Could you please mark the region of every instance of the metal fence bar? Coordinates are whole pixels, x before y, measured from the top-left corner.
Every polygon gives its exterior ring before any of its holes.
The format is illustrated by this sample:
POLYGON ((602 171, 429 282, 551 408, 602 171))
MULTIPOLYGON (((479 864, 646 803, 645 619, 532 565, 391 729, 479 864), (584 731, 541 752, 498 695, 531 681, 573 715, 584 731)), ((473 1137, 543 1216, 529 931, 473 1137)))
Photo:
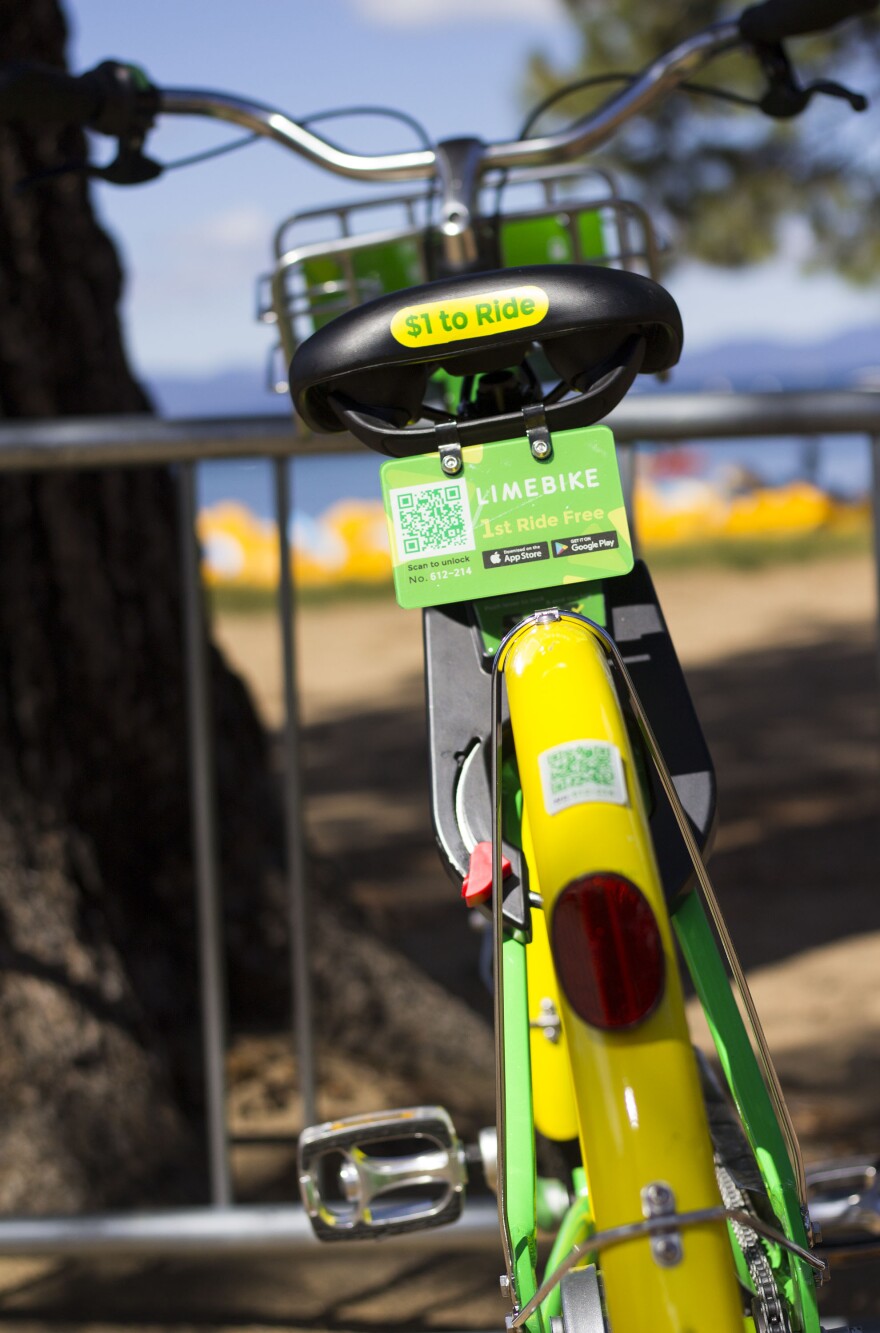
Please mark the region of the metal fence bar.
POLYGON ((619 450, 617 456, 625 508, 628 517, 630 533, 630 538, 634 555, 639 556, 638 534, 635 521, 634 500, 637 464, 635 447, 619 450))
POLYGON ((280 563, 278 597, 283 666, 284 723, 283 736, 285 763, 284 788, 284 815, 292 981, 293 1025, 304 1125, 316 1123, 316 1083, 313 1032, 313 1014, 309 944, 308 886, 304 849, 305 840, 302 807, 302 776, 294 619, 294 594, 288 526, 291 511, 288 460, 279 459, 274 462, 275 491, 280 563))
POLYGON ((825 390, 806 392, 797 391, 774 393, 649 393, 630 395, 608 417, 607 422, 620 442, 674 442, 696 440, 853 434, 869 436, 880 434, 880 393, 868 390, 825 390))
MULTIPOLYGON (((872 510, 874 518, 873 527, 873 545, 877 599, 877 610, 878 626, 880 626, 880 430, 870 438, 872 493, 872 510)), ((878 629, 877 647, 878 657, 878 677, 880 677, 880 629, 878 629)))
POLYGON ((191 799, 198 922, 198 943, 209 1172, 211 1200, 216 1208, 229 1206, 232 1196, 225 1100, 226 997, 221 900, 218 863, 213 728, 206 637, 201 597, 200 557, 196 533, 196 489, 193 463, 184 463, 179 470, 181 568, 184 620, 184 645, 189 743, 191 799))
MULTIPOLYGON (((351 1259, 351 1246, 360 1247, 361 1256, 367 1257, 363 1241, 339 1242, 327 1250, 314 1235, 303 1208, 288 1205, 237 1205, 226 1208, 182 1208, 152 1213, 104 1214, 76 1217, 17 1218, 0 1220, 0 1256, 32 1256, 99 1257, 112 1254, 189 1256, 279 1250, 291 1256, 304 1252, 314 1258, 318 1252, 332 1253, 340 1245, 351 1259)), ((383 1248, 391 1246, 451 1248, 477 1245, 499 1250, 497 1209, 494 1200, 482 1198, 470 1203, 460 1218, 450 1226, 382 1239, 383 1248)))
MULTIPOLYGON (((360 451, 364 448, 346 433, 317 436, 293 427, 290 417, 279 414, 248 418, 163 421, 146 415, 0 423, 0 471, 143 465, 226 458, 299 456, 360 451)), ((847 434, 880 436, 880 392, 868 390, 765 393, 647 393, 628 396, 607 420, 620 443, 847 434)))

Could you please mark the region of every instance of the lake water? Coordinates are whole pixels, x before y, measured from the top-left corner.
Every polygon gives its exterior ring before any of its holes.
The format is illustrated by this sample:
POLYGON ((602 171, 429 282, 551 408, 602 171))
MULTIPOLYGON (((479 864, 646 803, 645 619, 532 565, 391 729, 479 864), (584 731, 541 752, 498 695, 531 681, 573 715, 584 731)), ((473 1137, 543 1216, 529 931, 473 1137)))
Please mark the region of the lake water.
MULTIPOLYGON (((866 439, 847 437, 828 437, 817 442, 794 439, 773 439, 726 442, 695 442, 688 447, 690 461, 699 468, 699 474, 711 477, 733 467, 753 473, 765 485, 778 486, 797 478, 812 477, 821 487, 845 499, 863 495, 870 486, 870 453, 866 439)), ((315 518, 340 499, 379 499, 379 468, 383 459, 365 448, 356 454, 316 456, 290 462, 293 512, 315 518)), ((226 499, 238 500, 259 517, 274 517, 275 509, 272 466, 267 460, 225 461, 202 463, 198 470, 198 499, 200 507, 207 507, 226 499)))

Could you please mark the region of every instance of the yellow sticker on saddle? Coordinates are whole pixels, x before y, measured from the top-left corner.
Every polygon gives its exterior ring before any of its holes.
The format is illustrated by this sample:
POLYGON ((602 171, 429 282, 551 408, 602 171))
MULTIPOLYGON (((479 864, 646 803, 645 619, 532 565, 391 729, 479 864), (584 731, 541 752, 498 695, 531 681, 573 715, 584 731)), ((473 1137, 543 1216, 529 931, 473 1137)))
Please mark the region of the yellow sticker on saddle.
POLYGON ((534 285, 522 285, 457 299, 427 302, 402 308, 392 319, 390 329, 394 338, 404 346, 418 348, 489 336, 538 324, 545 318, 549 307, 549 298, 543 289, 534 285))

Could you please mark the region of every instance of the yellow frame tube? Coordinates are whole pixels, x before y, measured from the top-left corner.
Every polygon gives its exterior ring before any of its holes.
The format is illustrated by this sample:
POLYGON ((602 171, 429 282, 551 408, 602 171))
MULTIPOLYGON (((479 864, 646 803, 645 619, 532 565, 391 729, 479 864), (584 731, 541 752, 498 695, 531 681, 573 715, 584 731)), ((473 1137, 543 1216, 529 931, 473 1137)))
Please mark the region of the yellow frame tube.
MULTIPOLYGON (((687 1024, 672 934, 629 740, 608 664, 597 640, 585 626, 564 619, 535 623, 510 643, 504 669, 523 797, 525 837, 533 852, 533 886, 540 885, 548 928, 558 896, 570 882, 592 872, 616 872, 636 884, 652 907, 660 929, 666 965, 665 991, 655 1010, 635 1028, 610 1033, 590 1027, 573 1011, 560 985, 557 992, 579 1135, 597 1230, 642 1219, 642 1189, 656 1181, 671 1186, 678 1212, 720 1205, 713 1163, 713 1150, 687 1024), (626 804, 588 800, 550 814, 545 803, 538 757, 552 747, 576 740, 611 742, 620 751, 626 783, 626 804)), ((690 1228, 682 1234, 683 1258, 676 1266, 662 1267, 655 1261, 648 1238, 630 1242, 599 1256, 612 1333, 743 1333, 743 1303, 725 1223, 690 1228)), ((535 1094, 543 1106, 553 1093, 542 1087, 535 1094)), ((568 1093, 564 1078, 557 1088, 563 1104, 568 1093)))

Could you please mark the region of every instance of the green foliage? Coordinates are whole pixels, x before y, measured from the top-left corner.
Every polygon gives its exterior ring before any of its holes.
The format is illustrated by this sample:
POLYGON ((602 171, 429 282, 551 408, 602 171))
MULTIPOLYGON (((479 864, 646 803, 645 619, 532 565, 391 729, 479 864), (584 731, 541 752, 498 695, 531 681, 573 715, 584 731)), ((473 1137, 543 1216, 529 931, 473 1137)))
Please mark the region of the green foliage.
MULTIPOLYGON (((602 160, 628 179, 655 219, 671 219, 676 252, 717 264, 735 267, 767 258, 794 235, 785 222, 796 217, 802 223, 796 233, 799 254, 806 268, 833 268, 856 282, 868 282, 880 270, 880 156, 877 120, 880 104, 880 22, 848 22, 824 37, 793 40, 786 47, 803 84, 830 78, 877 99, 859 116, 845 102, 819 96, 796 121, 775 122, 755 110, 680 91, 628 126, 602 151, 602 160)), ((530 60, 524 93, 529 107, 574 80, 617 72, 633 72, 703 27, 732 15, 714 0, 691 0, 685 5, 649 5, 628 0, 562 0, 581 35, 580 59, 563 69, 538 52, 530 60)), ((698 83, 726 88, 750 97, 760 97, 766 86, 758 61, 738 51, 713 62, 696 78, 698 83)), ((571 95, 542 116, 536 132, 557 128, 593 108, 610 91, 606 87, 571 95)))

